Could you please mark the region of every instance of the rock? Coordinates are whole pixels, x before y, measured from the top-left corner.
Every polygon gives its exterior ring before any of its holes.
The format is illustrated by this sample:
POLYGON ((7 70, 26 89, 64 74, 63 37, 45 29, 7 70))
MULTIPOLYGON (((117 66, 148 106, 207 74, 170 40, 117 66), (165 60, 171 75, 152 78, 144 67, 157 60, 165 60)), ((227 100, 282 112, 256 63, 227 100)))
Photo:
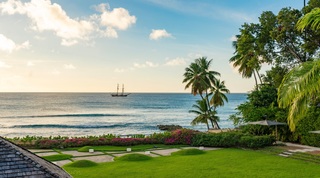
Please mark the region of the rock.
POLYGON ((182 126, 176 125, 157 125, 157 127, 161 130, 171 131, 179 129, 182 129, 182 126))

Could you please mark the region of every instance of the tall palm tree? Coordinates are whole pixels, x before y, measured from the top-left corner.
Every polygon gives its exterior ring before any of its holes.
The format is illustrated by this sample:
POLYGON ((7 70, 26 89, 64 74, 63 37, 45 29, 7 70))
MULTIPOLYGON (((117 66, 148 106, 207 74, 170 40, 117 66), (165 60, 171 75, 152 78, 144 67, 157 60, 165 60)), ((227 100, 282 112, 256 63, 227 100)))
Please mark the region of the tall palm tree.
POLYGON ((204 102, 206 102, 207 107, 207 116, 212 115, 212 111, 210 106, 209 97, 208 99, 209 94, 209 90, 213 87, 214 83, 217 79, 216 76, 220 76, 220 73, 210 70, 210 67, 212 60, 208 61, 206 57, 200 57, 202 58, 195 59, 195 61, 188 66, 185 70, 183 83, 187 83, 185 87, 185 89, 191 87, 191 92, 194 96, 195 95, 199 94, 204 102))
MULTIPOLYGON (((226 87, 224 81, 220 81, 219 79, 214 81, 214 87, 212 89, 212 99, 211 97, 210 103, 213 107, 213 111, 216 112, 217 107, 225 105, 224 104, 224 102, 228 102, 228 99, 225 93, 230 93, 230 92, 226 87)), ((217 121, 212 118, 210 118, 211 123, 215 124, 214 125, 214 128, 219 129, 221 129, 220 128, 217 121)))
POLYGON ((209 130, 209 126, 208 121, 209 120, 212 118, 216 119, 216 120, 220 119, 215 115, 217 113, 213 111, 210 111, 208 104, 207 106, 208 101, 207 103, 206 99, 201 99, 203 100, 197 100, 196 103, 192 107, 196 109, 192 110, 189 110, 190 113, 193 113, 197 115, 193 120, 192 119, 191 125, 196 125, 200 123, 205 123, 207 125, 207 129, 209 130))
POLYGON ((278 102, 280 107, 289 109, 288 118, 288 123, 291 130, 294 131, 296 123, 303 117, 306 112, 310 100, 314 97, 318 97, 320 92, 320 59, 315 61, 310 61, 302 63, 301 65, 294 68, 286 75, 281 84, 278 90, 278 102))
POLYGON ((190 66, 185 69, 184 78, 183 83, 187 83, 185 87, 185 89, 191 87, 191 92, 194 96, 195 95, 199 94, 200 95, 202 99, 204 99, 203 94, 207 94, 209 88, 210 88, 213 81, 216 80, 216 76, 220 76, 220 73, 216 72, 217 71, 212 71, 209 69, 211 64, 212 60, 207 61, 207 57, 202 57, 194 60, 194 62, 190 64, 190 66))
POLYGON ((241 34, 236 36, 236 40, 232 42, 232 46, 234 47, 235 51, 234 53, 235 55, 229 59, 229 62, 232 63, 235 68, 238 67, 238 71, 242 76, 244 78, 250 78, 254 76, 256 87, 258 86, 258 77, 261 84, 262 82, 261 77, 259 73, 259 71, 261 67, 260 57, 260 53, 259 49, 257 49, 258 44, 256 44, 258 40, 254 33, 256 33, 258 26, 255 24, 244 24, 242 29, 241 30, 241 34))
POLYGON ((320 8, 314 8, 314 9, 301 18, 298 22, 297 25, 298 30, 304 31, 303 30, 308 27, 315 31, 320 30, 320 8))

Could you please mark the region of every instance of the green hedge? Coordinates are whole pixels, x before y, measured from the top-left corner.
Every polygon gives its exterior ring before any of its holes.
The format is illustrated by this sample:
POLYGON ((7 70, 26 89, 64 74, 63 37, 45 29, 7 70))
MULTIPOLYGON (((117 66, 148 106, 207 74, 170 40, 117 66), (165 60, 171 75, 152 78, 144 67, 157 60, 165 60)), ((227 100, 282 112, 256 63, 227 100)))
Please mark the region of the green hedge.
POLYGON ((193 140, 192 145, 195 146, 200 146, 219 147, 234 147, 238 145, 238 142, 241 137, 243 134, 242 133, 232 132, 227 132, 223 133, 199 133, 194 136, 192 142, 193 140))
POLYGON ((266 146, 270 146, 276 141, 275 137, 271 136, 242 136, 239 141, 239 145, 240 147, 251 148, 255 149, 256 148, 261 148, 266 146))
POLYGON ((267 146, 271 146, 275 141, 275 137, 271 136, 258 136, 244 135, 243 133, 235 132, 228 132, 224 133, 199 133, 194 136, 193 139, 192 145, 194 146, 198 146, 219 147, 233 147, 256 148, 261 148, 267 146))

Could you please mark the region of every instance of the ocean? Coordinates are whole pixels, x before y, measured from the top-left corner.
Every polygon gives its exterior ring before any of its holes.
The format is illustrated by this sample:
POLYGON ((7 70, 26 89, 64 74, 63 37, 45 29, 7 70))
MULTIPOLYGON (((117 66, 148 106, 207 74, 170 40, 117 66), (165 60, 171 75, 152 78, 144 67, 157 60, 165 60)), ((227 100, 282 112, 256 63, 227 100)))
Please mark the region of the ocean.
MULTIPOLYGON (((123 135, 136 134, 151 134, 155 132, 161 132, 156 125, 180 125, 183 127, 203 131, 207 130, 205 125, 190 126, 190 122, 196 117, 193 113, 188 112, 200 97, 185 93, 133 93, 126 97, 111 97, 110 93, 0 93, 0 136, 9 137, 38 136, 81 136, 111 134, 123 135)), ((217 110, 220 118, 219 124, 221 128, 233 128, 232 122, 228 120, 229 116, 237 111, 234 109, 240 104, 246 102, 247 94, 227 94, 229 102, 217 110)))

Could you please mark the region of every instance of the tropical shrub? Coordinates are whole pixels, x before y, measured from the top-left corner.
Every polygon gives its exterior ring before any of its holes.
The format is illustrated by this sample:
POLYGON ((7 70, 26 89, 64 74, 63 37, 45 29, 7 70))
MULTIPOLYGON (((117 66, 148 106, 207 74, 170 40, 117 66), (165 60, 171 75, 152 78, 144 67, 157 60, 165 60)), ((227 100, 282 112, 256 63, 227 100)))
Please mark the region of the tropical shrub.
POLYGON ((266 146, 270 146, 276 141, 275 137, 271 136, 242 136, 239 141, 239 146, 247 148, 253 148, 251 149, 261 148, 266 146))
POLYGON ((234 147, 238 145, 239 140, 243 134, 238 132, 226 132, 224 133, 199 133, 195 135, 192 141, 192 145, 195 146, 200 146, 219 147, 234 147))
POLYGON ((171 132, 165 131, 167 132, 158 133, 154 133, 147 137, 150 138, 154 139, 156 143, 164 143, 166 139, 170 138, 172 134, 172 132, 171 132))
POLYGON ((308 132, 311 131, 320 130, 320 107, 318 106, 320 102, 319 99, 314 101, 314 103, 311 103, 306 113, 305 117, 298 122, 296 129, 295 133, 294 131, 295 141, 301 142, 300 143, 302 144, 320 147, 320 134, 310 133, 308 132))
POLYGON ((38 148, 48 149, 51 148, 60 148, 61 146, 61 142, 62 144, 63 140, 56 140, 44 139, 42 140, 37 140, 35 143, 35 147, 38 148))
POLYGON ((173 144, 171 145, 178 144, 191 145, 193 137, 194 137, 195 133, 199 132, 194 130, 188 129, 179 129, 171 132, 171 136, 167 138, 164 140, 164 144, 173 144))

